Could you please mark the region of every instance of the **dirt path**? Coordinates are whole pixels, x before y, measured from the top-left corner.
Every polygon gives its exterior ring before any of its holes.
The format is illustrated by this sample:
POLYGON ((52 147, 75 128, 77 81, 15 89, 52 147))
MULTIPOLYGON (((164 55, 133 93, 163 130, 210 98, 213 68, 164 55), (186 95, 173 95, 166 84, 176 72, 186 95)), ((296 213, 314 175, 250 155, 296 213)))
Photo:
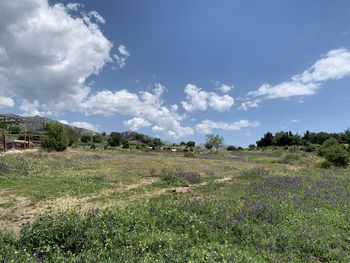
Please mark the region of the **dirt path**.
MULTIPOLYGON (((99 209, 111 206, 111 204, 104 205, 100 202, 95 200, 106 197, 114 193, 121 193, 156 183, 159 178, 145 178, 134 184, 119 185, 106 189, 99 193, 96 193, 82 197, 74 197, 68 196, 55 199, 42 201, 38 203, 34 204, 27 198, 8 193, 4 190, 0 190, 0 218, 0 229, 9 229, 17 233, 19 232, 21 225, 29 222, 33 222, 38 215, 45 212, 51 212, 56 213, 64 211, 73 210, 86 211, 92 209, 99 208, 99 209), (6 206, 9 203, 16 205, 12 205, 6 206)), ((193 189, 210 184, 208 182, 204 182, 202 183, 181 187, 157 188, 149 192, 140 195, 128 197, 122 200, 116 200, 115 205, 122 205, 143 198, 150 198, 166 194, 179 194, 186 193, 193 189)), ((226 177, 215 180, 214 183, 224 183, 233 179, 231 177, 226 177)))
POLYGON ((33 149, 21 150, 11 149, 5 152, 0 152, 0 155, 5 155, 20 154, 25 154, 30 153, 37 152, 40 150, 38 149, 33 149))

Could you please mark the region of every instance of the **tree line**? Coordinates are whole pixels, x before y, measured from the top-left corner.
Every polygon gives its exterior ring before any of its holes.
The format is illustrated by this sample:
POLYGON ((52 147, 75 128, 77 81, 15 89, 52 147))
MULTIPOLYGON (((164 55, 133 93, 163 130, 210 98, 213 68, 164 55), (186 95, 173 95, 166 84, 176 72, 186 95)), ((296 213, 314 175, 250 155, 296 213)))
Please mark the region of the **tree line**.
POLYGON ((302 135, 297 134, 299 133, 294 134, 290 131, 281 131, 274 134, 270 132, 265 133, 261 139, 256 142, 257 147, 280 146, 304 145, 313 144, 322 145, 326 141, 331 138, 335 138, 339 143, 346 144, 350 144, 350 129, 348 129, 343 132, 338 133, 314 132, 307 131, 302 135))

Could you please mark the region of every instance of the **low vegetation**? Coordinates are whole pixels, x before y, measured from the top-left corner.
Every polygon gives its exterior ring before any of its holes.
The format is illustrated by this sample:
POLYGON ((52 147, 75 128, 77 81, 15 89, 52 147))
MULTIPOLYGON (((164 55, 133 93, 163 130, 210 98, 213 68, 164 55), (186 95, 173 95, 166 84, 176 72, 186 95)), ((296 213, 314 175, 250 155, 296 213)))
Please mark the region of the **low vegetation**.
POLYGON ((345 168, 332 168, 325 170, 317 167, 324 157, 300 151, 288 153, 282 150, 272 150, 236 151, 233 159, 229 150, 210 154, 202 151, 193 158, 186 158, 180 153, 173 153, 169 156, 161 152, 142 153, 95 150, 71 149, 63 153, 50 153, 40 152, 23 155, 4 155, 2 161, 3 165, 0 169, 0 224, 4 227, 0 234, 0 260, 5 262, 197 262, 345 262, 349 260, 350 213, 348 208, 350 185, 349 170, 345 168), (16 229, 15 233, 4 229, 16 229))

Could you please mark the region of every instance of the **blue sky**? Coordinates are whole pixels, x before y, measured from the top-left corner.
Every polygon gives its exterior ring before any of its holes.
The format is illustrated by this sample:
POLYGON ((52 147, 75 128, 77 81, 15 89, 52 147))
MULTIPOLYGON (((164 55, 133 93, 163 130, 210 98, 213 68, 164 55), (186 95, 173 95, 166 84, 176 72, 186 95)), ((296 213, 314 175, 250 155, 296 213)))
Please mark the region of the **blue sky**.
POLYGON ((350 1, 327 1, 262 1, 156 0, 140 1, 130 0, 78 1, 74 5, 71 1, 15 0, 0 4, 0 66, 0 79, 3 84, 0 90, 0 112, 11 112, 27 115, 39 114, 78 126, 87 127, 107 132, 131 129, 172 141, 193 140, 203 142, 205 133, 212 132, 224 136, 226 144, 231 144, 244 146, 253 143, 267 131, 290 130, 301 133, 307 130, 341 131, 350 126, 349 112, 350 102, 350 1))

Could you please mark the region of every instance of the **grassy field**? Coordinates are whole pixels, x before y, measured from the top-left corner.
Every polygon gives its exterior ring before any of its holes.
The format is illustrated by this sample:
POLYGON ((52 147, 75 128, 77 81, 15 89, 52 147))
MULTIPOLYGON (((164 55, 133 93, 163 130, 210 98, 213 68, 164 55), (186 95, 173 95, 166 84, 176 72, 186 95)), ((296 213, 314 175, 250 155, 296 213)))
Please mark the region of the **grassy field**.
POLYGON ((319 168, 320 159, 311 154, 278 150, 272 151, 244 151, 209 153, 194 155, 184 153, 95 151, 79 149, 71 149, 62 153, 35 152, 0 156, 0 262, 187 262, 350 262, 350 169, 332 168, 327 170, 319 168))

